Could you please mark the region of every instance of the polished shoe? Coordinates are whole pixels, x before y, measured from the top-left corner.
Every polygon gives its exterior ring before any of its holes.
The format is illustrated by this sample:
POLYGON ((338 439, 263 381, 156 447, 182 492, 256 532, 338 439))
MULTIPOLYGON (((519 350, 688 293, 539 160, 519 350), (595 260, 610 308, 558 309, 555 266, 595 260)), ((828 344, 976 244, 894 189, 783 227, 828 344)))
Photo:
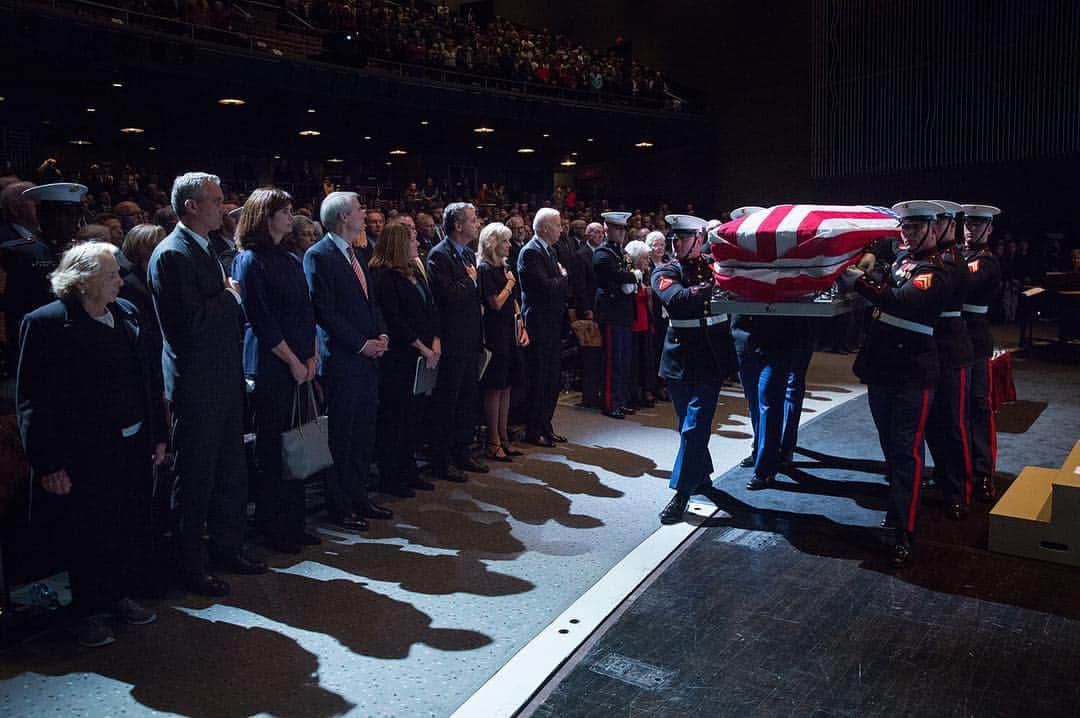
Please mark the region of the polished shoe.
POLYGON ((739 462, 739 466, 743 468, 752 468, 755 464, 756 458, 755 453, 752 453, 743 459, 739 462))
POLYGON ((122 598, 115 603, 113 607, 113 615, 124 622, 133 625, 144 625, 154 622, 158 615, 153 611, 143 606, 130 598, 122 598))
POLYGON ((363 501, 353 501, 355 512, 362 517, 379 520, 388 520, 393 518, 393 514, 392 510, 380 506, 369 500, 363 501))
POLYGON ((682 521, 690 498, 689 494, 677 492, 665 507, 659 515, 661 524, 666 525, 676 524, 682 521))
POLYGON ((990 502, 995 500, 996 496, 996 488, 991 477, 987 476, 975 477, 975 494, 978 499, 983 502, 990 502))
POLYGON ((946 509, 946 514, 949 519, 956 521, 962 520, 966 518, 968 514, 968 508, 961 502, 955 501, 949 503, 946 509))
POLYGON ((409 487, 414 490, 425 491, 433 491, 436 487, 431 483, 418 477, 412 478, 409 483, 409 487))
POLYGON ((606 411, 602 412, 604 416, 614 419, 620 420, 625 419, 626 413, 620 409, 616 409, 610 412, 606 411))
POLYGON ((453 464, 459 469, 466 472, 481 473, 487 473, 490 471, 489 467, 469 456, 458 458, 453 464))
POLYGON ((898 524, 896 517, 891 514, 887 513, 883 518, 880 523, 880 527, 887 529, 893 529, 897 528, 898 524))
POLYGON ((322 544, 321 538, 314 534, 303 530, 296 538, 296 543, 302 546, 313 546, 322 544))
POLYGON ((523 456, 524 452, 517 450, 508 442, 503 442, 501 445, 504 452, 507 456, 514 457, 523 456))
POLYGON ((357 514, 353 513, 342 516, 330 516, 329 523, 338 529, 351 532, 366 531, 369 527, 368 523, 357 514))
POLYGON ((535 435, 526 438, 526 442, 537 446, 550 448, 555 446, 555 442, 545 435, 535 435))
POLYGON ((746 488, 750 490, 760 490, 774 487, 775 479, 773 476, 767 476, 763 477, 755 476, 746 484, 746 488))
POLYGON ((102 615, 92 615, 79 620, 71 629, 80 645, 93 648, 104 646, 113 643, 115 639, 114 633, 102 615))
POLYGON ((452 465, 441 467, 431 466, 429 470, 430 475, 437 479, 458 483, 463 483, 468 480, 466 474, 460 469, 452 465))
POLYGON ((256 575, 268 572, 268 567, 264 562, 251 559, 241 551, 229 554, 215 554, 211 556, 211 563, 220 570, 230 573, 242 575, 256 575))
POLYGON ((546 436, 549 440, 555 443, 567 443, 568 439, 564 436, 557 434, 553 432, 549 432, 546 436))
POLYGON ((488 460, 504 463, 508 463, 512 462, 512 458, 504 451, 500 443, 491 444, 489 443, 485 449, 485 458, 488 460))
POLYGON ((637 413, 637 411, 635 408, 623 406, 620 410, 626 415, 633 415, 637 413))
POLYGON ((229 594, 230 590, 230 586, 226 581, 208 573, 196 573, 192 574, 187 574, 182 577, 180 583, 183 588, 192 593, 205 596, 216 597, 221 597, 229 594))
POLYGON ((890 554, 889 563, 894 568, 902 568, 910 561, 912 553, 911 545, 909 541, 906 537, 898 537, 896 542, 892 548, 890 554))

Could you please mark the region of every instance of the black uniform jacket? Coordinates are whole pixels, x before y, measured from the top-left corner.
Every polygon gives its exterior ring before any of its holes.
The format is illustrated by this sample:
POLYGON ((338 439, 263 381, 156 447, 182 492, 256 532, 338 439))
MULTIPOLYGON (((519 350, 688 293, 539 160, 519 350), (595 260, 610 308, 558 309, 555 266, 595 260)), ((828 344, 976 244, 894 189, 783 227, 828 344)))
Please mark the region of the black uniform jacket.
POLYGON ((883 281, 875 281, 865 274, 855 282, 855 289, 875 305, 876 309, 867 337, 854 365, 854 372, 865 384, 907 385, 917 387, 930 387, 937 383, 939 371, 937 347, 934 336, 888 323, 889 317, 930 328, 934 327, 945 305, 948 289, 944 266, 937 253, 921 257, 910 256, 902 250, 891 266, 883 281))
POLYGON ((584 243, 574 252, 566 266, 570 287, 570 301, 572 306, 576 311, 578 319, 584 319, 585 312, 593 311, 595 305, 597 284, 593 261, 594 250, 588 243, 584 243))
POLYGON ((737 370, 737 359, 727 320, 707 326, 706 321, 710 315, 710 291, 695 289, 684 277, 683 268, 677 260, 656 268, 651 277, 651 287, 664 305, 672 324, 687 320, 697 322, 696 326, 669 326, 665 337, 660 366, 660 375, 669 380, 695 381, 723 380, 737 370))
POLYGON ((971 364, 973 357, 972 343, 964 320, 961 314, 971 279, 967 264, 960 255, 958 249, 954 246, 940 253, 945 271, 947 290, 943 314, 957 314, 957 316, 941 316, 935 326, 935 338, 937 342, 940 368, 945 369, 958 369, 971 364))
POLYGON ((634 300, 634 293, 624 293, 622 288, 623 284, 636 284, 637 279, 624 260, 621 246, 608 242, 597 249, 593 255, 593 265, 597 289, 596 294, 594 319, 599 322, 621 325, 632 325, 635 311, 634 300))
MULTIPOLYGON (((21 353, 16 393, 18 421, 25 450, 31 465, 38 476, 65 469, 71 474, 109 469, 101 464, 109 449, 120 441, 122 427, 116 424, 117 387, 109 385, 100 378, 109 374, 103 362, 102 350, 93 340, 101 328, 76 301, 63 302, 58 300, 27 314, 21 329, 21 353)), ((143 409, 143 431, 148 431, 157 443, 165 442, 167 437, 161 388, 152 365, 160 359, 154 356, 142 324, 155 318, 141 317, 133 304, 118 298, 110 309, 133 349, 139 370, 122 389, 137 394, 143 409)))
POLYGON ((973 346, 974 358, 984 359, 992 356, 994 343, 990 327, 988 309, 996 300, 1001 290, 1001 271, 998 259, 986 246, 965 254, 971 281, 965 302, 963 314, 973 346))

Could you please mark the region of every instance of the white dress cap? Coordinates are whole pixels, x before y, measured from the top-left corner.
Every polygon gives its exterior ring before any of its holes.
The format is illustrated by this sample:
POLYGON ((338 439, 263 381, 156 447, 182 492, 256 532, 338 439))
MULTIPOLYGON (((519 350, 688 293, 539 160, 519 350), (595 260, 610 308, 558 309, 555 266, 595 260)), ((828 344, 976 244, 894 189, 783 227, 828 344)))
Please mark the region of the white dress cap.
POLYGON ((973 217, 991 219, 996 215, 1000 214, 1001 210, 995 206, 976 204, 963 204, 962 209, 966 217, 973 217))
POLYGON ((901 220, 910 218, 919 219, 934 219, 940 214, 945 213, 945 208, 936 202, 924 200, 910 200, 897 203, 891 208, 901 220))
POLYGON ((620 226, 625 227, 629 218, 632 216, 632 212, 614 211, 606 212, 601 215, 605 222, 614 226, 620 226))
POLYGON ((87 193, 88 189, 85 185, 74 183, 62 182, 42 185, 29 188, 22 193, 22 197, 35 202, 58 202, 78 204, 87 193))
POLYGON ((763 207, 750 205, 748 206, 742 206, 732 210, 730 214, 732 220, 736 220, 746 216, 754 214, 758 212, 767 210, 763 207))

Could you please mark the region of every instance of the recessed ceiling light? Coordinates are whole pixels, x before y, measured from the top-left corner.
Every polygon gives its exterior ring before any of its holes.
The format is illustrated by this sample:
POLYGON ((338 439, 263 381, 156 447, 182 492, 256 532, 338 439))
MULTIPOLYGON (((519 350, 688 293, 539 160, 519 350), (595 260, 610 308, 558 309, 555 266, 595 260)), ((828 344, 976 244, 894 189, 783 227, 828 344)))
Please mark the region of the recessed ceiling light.
POLYGON ((420 121, 420 123, 421 126, 427 126, 429 125, 429 121, 425 120, 420 121))
POLYGON ((637 143, 635 143, 635 147, 640 149, 645 148, 649 148, 653 147, 653 143, 646 140, 642 140, 637 143))
POLYGON ((92 143, 91 141, 83 139, 73 139, 69 140, 69 144, 76 145, 91 145, 92 143))
POLYGON ((86 110, 86 112, 91 113, 96 112, 96 108, 92 107, 87 107, 86 110))
POLYGON ((149 146, 148 149, 150 151, 156 151, 158 147, 154 146, 149 146))
POLYGON ((113 82, 112 85, 113 88, 120 88, 124 87, 123 83, 117 82, 113 82))
POLYGON ((389 155, 399 156, 407 155, 407 151, 403 149, 397 148, 398 149, 393 149, 389 151, 389 155))
POLYGON ((339 158, 331 158, 326 161, 329 163, 339 164, 344 162, 344 160, 339 158))
POLYGON ((477 145, 475 146, 477 150, 481 150, 484 149, 484 145, 477 145))
POLYGON ((550 134, 548 133, 543 133, 542 136, 544 138, 550 138, 550 134))
POLYGON ((568 158, 568 159, 564 160, 559 164, 566 167, 571 167, 577 165, 576 161, 573 160, 568 158))
POLYGON ((486 126, 480 126, 473 129, 474 133, 485 134, 489 134, 494 132, 494 129, 486 126))
POLYGON ((246 104, 245 100, 238 98, 222 98, 217 101, 219 105, 228 106, 241 106, 246 104))
POLYGON ((578 153, 576 152, 571 152, 571 156, 575 156, 574 157, 578 156, 578 153))
POLYGON ((372 140, 372 138, 371 136, 365 136, 362 138, 366 141, 368 141, 372 140))
POLYGON ((384 165, 388 166, 392 166, 393 163, 389 161, 388 161, 384 163, 386 164, 384 165))
POLYGON ((125 128, 121 128, 120 132, 127 134, 140 134, 144 133, 144 129, 136 127, 127 127, 125 128))
POLYGON ((316 113, 316 109, 314 108, 308 108, 306 112, 312 114, 316 113))
POLYGON ((523 154, 530 154, 535 152, 536 151, 532 148, 526 147, 522 147, 517 150, 518 153, 523 154))
POLYGON ((274 156, 273 154, 273 159, 281 159, 281 156, 276 154, 274 156))
POLYGON ((586 141, 590 143, 594 142, 594 138, 590 138, 592 137, 586 139, 586 141))
POLYGON ((318 130, 310 129, 302 130, 299 133, 300 136, 311 137, 318 136, 321 134, 318 130))

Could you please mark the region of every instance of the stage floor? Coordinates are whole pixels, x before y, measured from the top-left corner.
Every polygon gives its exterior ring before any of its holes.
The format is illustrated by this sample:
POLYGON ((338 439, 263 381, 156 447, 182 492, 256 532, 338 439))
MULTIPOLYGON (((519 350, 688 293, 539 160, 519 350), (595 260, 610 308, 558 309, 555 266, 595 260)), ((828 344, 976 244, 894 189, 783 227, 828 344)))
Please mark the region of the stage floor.
MULTIPOLYGON (((440 483, 436 492, 392 503, 396 518, 359 537, 323 529, 324 544, 295 557, 272 556, 273 573, 233 579, 234 594, 221 601, 179 596, 157 604, 158 623, 122 629, 114 646, 81 650, 62 632, 47 633, 0 654, 0 714, 118 715, 447 716, 473 697, 460 714, 496 716, 483 702, 507 661, 557 627, 562 615, 622 571, 624 590, 608 591, 591 610, 601 620, 622 603, 615 616, 583 646, 592 629, 576 625, 551 661, 570 657, 562 683, 548 686, 534 704, 543 715, 643 714, 774 715, 752 706, 789 706, 782 714, 802 715, 801 704, 762 704, 760 693, 786 683, 770 676, 798 665, 800 690, 809 689, 813 677, 839 675, 851 659, 876 646, 877 615, 910 622, 881 627, 890 643, 875 665, 889 664, 877 679, 943 681, 944 675, 927 676, 916 660, 934 644, 927 620, 966 635, 952 618, 970 599, 992 607, 977 613, 980 626, 1030 642, 1021 623, 1001 623, 999 606, 1044 616, 1064 672, 1078 667, 1064 637, 1073 637, 1075 571, 1014 560, 1005 574, 985 550, 985 517, 975 517, 952 537, 953 524, 933 520, 924 542, 972 569, 950 573, 919 564, 896 578, 885 572, 873 526, 883 517, 879 457, 862 390, 850 373, 851 356, 818 353, 811 366, 798 475, 782 489, 751 494, 742 489, 747 472, 729 471, 747 452, 750 441, 745 402, 736 386, 723 393, 711 447, 720 487, 730 494, 729 517, 660 529, 656 515, 670 496, 667 484, 677 444, 670 403, 620 422, 572 406, 578 397, 565 395, 554 425, 572 441, 553 449, 531 448, 526 456, 461 485, 440 483), (680 660, 750 677, 757 693, 719 692, 680 660), (663 692, 627 693, 626 675, 637 675, 637 664, 663 669, 663 692), (1030 585, 1054 578, 1060 584, 1052 605, 1026 598, 1030 585), (638 583, 624 579, 627 564, 648 583, 631 604, 623 601, 638 583), (778 616, 803 623, 786 646, 787 624, 778 616), (841 606, 861 609, 860 620, 847 624, 841 606), (736 650, 735 632, 756 646, 751 652, 736 650), (811 629, 831 631, 832 641, 814 643, 811 629), (946 613, 910 623, 912 610, 946 613), (651 605, 653 612, 637 624, 625 621, 651 605), (980 590, 997 580, 997 594, 968 593, 980 590), (608 674, 593 670, 606 654, 608 674)), ((1045 403, 1024 435, 1002 435, 999 445, 1003 481, 1027 464, 1061 462, 1069 444, 1060 428, 1080 425, 1076 370, 1016 364, 1020 398, 1045 403)), ((548 678, 547 669, 537 666, 512 677, 513 689, 527 697, 548 678)), ((875 709, 858 691, 848 693, 852 714, 875 709)), ((986 645, 1008 648, 1004 639, 986 645)))

